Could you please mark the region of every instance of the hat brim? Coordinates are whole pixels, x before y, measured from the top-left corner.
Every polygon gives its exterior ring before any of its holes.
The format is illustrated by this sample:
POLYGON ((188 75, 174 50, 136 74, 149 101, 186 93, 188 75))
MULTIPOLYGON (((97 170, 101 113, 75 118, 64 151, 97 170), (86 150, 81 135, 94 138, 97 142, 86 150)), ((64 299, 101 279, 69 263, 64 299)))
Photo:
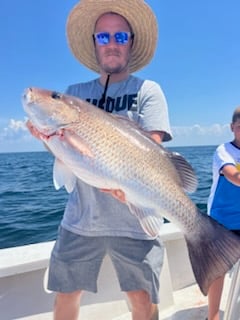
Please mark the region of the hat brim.
POLYGON ((131 73, 139 70, 150 62, 154 54, 156 47, 158 34, 157 21, 155 16, 152 10, 144 1, 138 0, 82 0, 73 8, 68 17, 66 29, 68 42, 70 48, 75 57, 84 65, 95 72, 99 73, 99 67, 96 59, 94 46, 92 38, 94 31, 95 24, 99 16, 107 12, 114 12, 120 14, 128 21, 132 28, 134 35, 134 41, 131 54, 131 59, 129 63, 129 69, 131 73))

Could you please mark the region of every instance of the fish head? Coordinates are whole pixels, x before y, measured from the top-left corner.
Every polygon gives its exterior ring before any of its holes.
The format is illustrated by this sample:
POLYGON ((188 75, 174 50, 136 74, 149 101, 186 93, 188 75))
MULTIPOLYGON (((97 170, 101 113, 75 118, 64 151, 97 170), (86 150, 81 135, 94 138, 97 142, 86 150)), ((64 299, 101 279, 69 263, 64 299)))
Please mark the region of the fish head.
POLYGON ((24 109, 28 116, 32 124, 41 132, 48 135, 52 134, 58 130, 66 128, 73 123, 79 118, 80 108, 76 104, 75 98, 53 91, 37 88, 27 88, 24 92, 22 97, 22 101, 24 109))

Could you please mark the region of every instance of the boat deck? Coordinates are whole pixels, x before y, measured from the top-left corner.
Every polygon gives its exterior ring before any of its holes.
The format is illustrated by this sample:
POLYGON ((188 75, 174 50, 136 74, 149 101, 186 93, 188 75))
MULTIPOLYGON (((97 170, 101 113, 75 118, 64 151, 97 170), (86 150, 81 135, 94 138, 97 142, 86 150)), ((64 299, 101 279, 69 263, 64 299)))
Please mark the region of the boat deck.
MULTIPOLYGON (((174 292, 173 294, 174 298, 174 307, 171 308, 160 313, 159 319, 162 320, 205 320, 207 316, 207 297, 203 296, 199 290, 198 286, 196 284, 174 292)), ((223 292, 221 304, 221 320, 223 319, 225 309, 229 290, 230 288, 231 279, 228 274, 225 279, 224 291, 223 292)))
MULTIPOLYGON (((179 290, 178 290, 173 293, 174 299, 174 306, 171 307, 159 313, 159 320, 205 320, 207 316, 207 297, 203 296, 199 290, 198 286, 195 284, 179 290)), ((108 317, 108 310, 114 307, 114 302, 110 304, 106 304, 105 313, 100 315, 99 313, 99 319, 110 320, 131 320, 131 313, 127 309, 126 305, 126 313, 114 318, 108 317)), ((225 279, 224 289, 222 298, 221 307, 221 320, 222 320, 224 316, 224 312, 230 286, 231 278, 228 274, 225 279)), ((52 320, 52 312, 40 314, 34 316, 19 318, 18 320, 52 320)), ((81 309, 82 315, 86 317, 89 310, 84 307, 81 309)), ((94 305, 91 306, 93 313, 94 311, 94 305)))

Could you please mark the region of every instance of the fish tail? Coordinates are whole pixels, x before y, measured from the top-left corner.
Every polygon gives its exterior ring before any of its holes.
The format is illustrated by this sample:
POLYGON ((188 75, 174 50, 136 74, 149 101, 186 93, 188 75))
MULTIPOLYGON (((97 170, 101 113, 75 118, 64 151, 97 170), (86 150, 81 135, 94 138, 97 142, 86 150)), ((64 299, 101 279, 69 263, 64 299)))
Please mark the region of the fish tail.
POLYGON ((195 278, 203 294, 207 295, 209 287, 214 280, 226 274, 240 258, 240 237, 231 231, 226 229, 226 228, 210 217, 205 214, 200 213, 198 216, 199 220, 196 224, 195 232, 188 232, 185 236, 189 254, 189 256, 195 278))

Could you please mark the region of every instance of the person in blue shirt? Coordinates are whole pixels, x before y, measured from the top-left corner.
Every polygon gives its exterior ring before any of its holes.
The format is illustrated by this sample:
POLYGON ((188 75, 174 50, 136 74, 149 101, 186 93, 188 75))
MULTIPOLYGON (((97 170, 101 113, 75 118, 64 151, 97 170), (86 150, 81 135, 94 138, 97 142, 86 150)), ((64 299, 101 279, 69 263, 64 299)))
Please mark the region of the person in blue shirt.
MULTIPOLYGON (((234 137, 232 141, 219 145, 215 152, 213 159, 213 180, 210 194, 208 202, 208 214, 220 223, 240 236, 240 204, 239 200, 240 196, 240 107, 235 109, 232 118, 231 127, 234 137)), ((220 320, 220 305, 225 276, 222 276, 213 282, 209 289, 208 296, 208 320, 220 320)))

